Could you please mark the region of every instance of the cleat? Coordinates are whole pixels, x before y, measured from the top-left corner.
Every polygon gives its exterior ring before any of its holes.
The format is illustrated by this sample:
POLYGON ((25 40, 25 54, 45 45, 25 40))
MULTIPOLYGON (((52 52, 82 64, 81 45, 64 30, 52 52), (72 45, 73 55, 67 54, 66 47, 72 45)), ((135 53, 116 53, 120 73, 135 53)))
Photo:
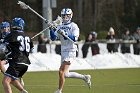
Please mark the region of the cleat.
POLYGON ((84 79, 90 90, 91 86, 91 75, 84 75, 85 77, 85 79, 84 79))
POLYGON ((24 90, 22 91, 20 92, 22 93, 29 93, 25 90, 24 90))
POLYGON ((57 92, 53 92, 56 93, 63 93, 59 90, 55 91, 57 92))

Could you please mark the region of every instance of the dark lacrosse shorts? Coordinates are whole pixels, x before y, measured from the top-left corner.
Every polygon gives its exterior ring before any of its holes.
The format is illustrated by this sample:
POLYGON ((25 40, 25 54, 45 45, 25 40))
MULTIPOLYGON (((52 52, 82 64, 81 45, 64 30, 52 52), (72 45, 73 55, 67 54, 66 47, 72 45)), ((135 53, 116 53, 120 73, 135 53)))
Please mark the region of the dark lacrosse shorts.
POLYGON ((20 76, 21 78, 28 69, 28 66, 23 64, 17 64, 13 66, 9 66, 6 71, 5 74, 7 76, 12 78, 12 80, 17 80, 20 76))

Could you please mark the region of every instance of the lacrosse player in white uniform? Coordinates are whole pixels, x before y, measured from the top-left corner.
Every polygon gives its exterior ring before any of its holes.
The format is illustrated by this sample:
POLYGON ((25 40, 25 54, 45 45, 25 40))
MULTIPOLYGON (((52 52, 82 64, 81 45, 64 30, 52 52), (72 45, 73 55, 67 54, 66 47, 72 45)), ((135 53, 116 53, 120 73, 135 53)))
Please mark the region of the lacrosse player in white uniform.
POLYGON ((61 65, 59 69, 59 85, 58 90, 54 93, 62 93, 62 90, 65 82, 65 78, 76 78, 81 79, 85 81, 89 87, 90 89, 91 85, 91 76, 89 75, 83 75, 76 72, 69 72, 69 67, 72 63, 74 59, 76 56, 77 46, 72 42, 62 35, 63 34, 67 36, 72 40, 75 42, 78 40, 79 34, 79 29, 76 23, 72 22, 71 21, 73 14, 72 10, 68 8, 63 8, 65 9, 62 9, 61 13, 62 21, 62 25, 58 26, 57 29, 50 28, 50 34, 51 40, 57 40, 55 39, 59 38, 61 42, 61 65))

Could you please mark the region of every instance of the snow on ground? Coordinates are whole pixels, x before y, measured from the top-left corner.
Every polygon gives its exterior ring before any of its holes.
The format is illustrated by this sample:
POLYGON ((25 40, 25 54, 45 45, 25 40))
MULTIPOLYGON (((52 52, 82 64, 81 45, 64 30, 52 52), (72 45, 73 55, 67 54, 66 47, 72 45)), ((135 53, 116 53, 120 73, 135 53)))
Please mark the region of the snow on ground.
MULTIPOLYGON (((107 53, 106 46, 106 44, 99 44, 100 50, 100 54, 96 55, 97 56, 93 56, 91 55, 91 51, 89 48, 89 52, 87 58, 83 59, 81 50, 82 44, 80 44, 79 47, 79 56, 75 59, 70 67, 71 70, 75 70, 92 69, 104 69, 121 68, 139 68, 140 66, 140 55, 134 55, 133 52, 132 54, 133 50, 131 45, 131 53, 127 54, 122 54, 119 52, 113 54, 107 53)), ((34 51, 29 57, 30 59, 32 64, 29 67, 28 71, 47 71, 58 70, 61 62, 61 56, 56 54, 55 53, 54 49, 55 45, 47 45, 48 52, 46 53, 42 53, 36 52, 37 45, 35 45, 35 47, 34 51)))

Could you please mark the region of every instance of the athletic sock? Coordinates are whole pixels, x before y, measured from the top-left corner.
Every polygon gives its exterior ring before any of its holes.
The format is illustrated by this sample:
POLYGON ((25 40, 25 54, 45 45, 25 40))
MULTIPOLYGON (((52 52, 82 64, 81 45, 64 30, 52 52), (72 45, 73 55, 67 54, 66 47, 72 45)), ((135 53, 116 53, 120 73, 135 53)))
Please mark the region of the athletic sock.
POLYGON ((67 72, 66 74, 65 72, 65 77, 71 78, 75 78, 84 79, 85 78, 84 75, 80 74, 76 72, 67 72))

